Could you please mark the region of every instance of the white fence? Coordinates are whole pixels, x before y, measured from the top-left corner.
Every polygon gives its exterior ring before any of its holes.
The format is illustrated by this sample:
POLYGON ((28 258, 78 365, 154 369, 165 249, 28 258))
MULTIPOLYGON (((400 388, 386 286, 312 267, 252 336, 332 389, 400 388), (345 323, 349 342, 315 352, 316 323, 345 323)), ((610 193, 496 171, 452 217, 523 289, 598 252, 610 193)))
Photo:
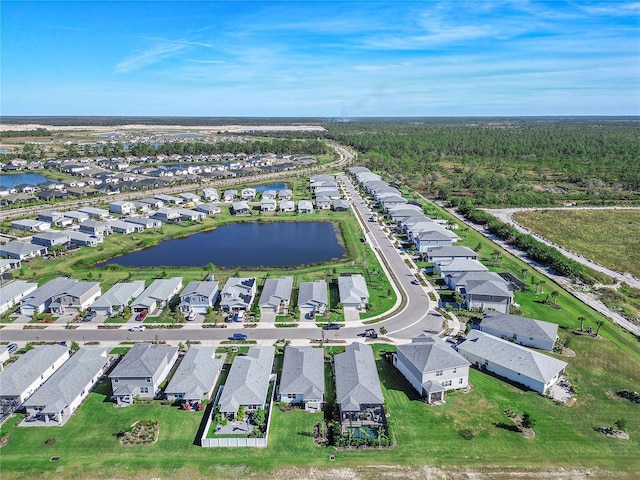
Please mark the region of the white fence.
POLYGON ((271 391, 271 397, 268 402, 267 416, 268 414, 265 437, 257 438, 236 437, 228 438, 206 438, 213 420, 213 416, 222 391, 224 387, 222 387, 218 390, 212 411, 208 418, 200 440, 200 446, 208 448, 229 447, 265 447, 267 446, 271 420, 271 409, 273 405, 273 399, 275 394, 276 374, 271 377, 273 384, 271 391))

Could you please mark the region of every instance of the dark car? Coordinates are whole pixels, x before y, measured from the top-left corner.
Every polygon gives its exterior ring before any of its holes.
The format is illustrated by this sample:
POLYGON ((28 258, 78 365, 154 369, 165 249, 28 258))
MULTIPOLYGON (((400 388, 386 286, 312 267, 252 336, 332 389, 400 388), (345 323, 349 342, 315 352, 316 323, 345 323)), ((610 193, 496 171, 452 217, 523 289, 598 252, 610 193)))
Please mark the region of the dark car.
POLYGON ((235 333, 230 337, 228 338, 231 340, 237 341, 240 340, 247 340, 247 335, 240 333, 235 333))
POLYGON ((322 328, 324 330, 339 330, 341 327, 341 325, 337 323, 327 323, 329 324, 325 324, 322 328))
POLYGON ((147 310, 143 310, 136 316, 135 320, 138 321, 142 321, 147 317, 148 313, 148 311, 147 310))
POLYGON ((85 322, 89 322, 93 320, 96 316, 97 315, 95 311, 91 311, 84 317, 83 321, 85 322))
POLYGON ((15 343, 11 343, 6 347, 9 354, 13 354, 17 349, 18 351, 18 345, 15 343))

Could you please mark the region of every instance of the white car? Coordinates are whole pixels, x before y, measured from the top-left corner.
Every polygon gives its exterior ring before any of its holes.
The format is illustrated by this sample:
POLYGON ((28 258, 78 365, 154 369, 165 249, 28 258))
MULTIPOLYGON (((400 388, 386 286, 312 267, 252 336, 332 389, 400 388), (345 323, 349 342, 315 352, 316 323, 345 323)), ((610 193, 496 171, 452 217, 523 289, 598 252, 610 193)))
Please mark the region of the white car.
POLYGON ((129 327, 129 331, 136 332, 141 331, 145 331, 146 327, 143 325, 135 325, 130 328, 129 327))

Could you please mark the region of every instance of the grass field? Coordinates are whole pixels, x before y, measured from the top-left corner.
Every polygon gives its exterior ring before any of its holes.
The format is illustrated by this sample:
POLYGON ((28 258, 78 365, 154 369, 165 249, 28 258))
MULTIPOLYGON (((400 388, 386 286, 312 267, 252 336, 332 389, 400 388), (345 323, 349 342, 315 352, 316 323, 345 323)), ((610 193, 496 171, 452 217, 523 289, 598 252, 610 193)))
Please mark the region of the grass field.
POLYGON ((546 238, 568 249, 581 254, 586 257, 620 272, 628 272, 640 278, 640 209, 626 210, 605 209, 607 210, 541 210, 522 212, 515 215, 515 219, 520 223, 546 238))

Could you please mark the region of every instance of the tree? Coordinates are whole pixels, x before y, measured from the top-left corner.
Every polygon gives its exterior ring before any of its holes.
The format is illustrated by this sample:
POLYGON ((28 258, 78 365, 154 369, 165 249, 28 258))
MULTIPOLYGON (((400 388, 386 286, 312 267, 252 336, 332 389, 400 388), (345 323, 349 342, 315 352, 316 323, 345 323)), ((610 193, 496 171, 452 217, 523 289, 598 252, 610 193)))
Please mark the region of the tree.
POLYGON ((465 303, 465 300, 463 296, 457 291, 454 294, 454 300, 459 310, 461 307, 461 305, 465 303))
POLYGON ((480 252, 482 248, 482 244, 480 243, 478 243, 474 248, 473 250, 477 253, 479 253, 480 252))
POLYGON ((584 331, 584 323, 586 320, 587 319, 583 316, 579 316, 581 317, 578 317, 578 321, 580 321, 580 331, 584 331))
POLYGON ((530 414, 528 412, 524 412, 522 416, 521 423, 522 427, 525 428, 532 428, 535 424, 536 423, 535 419, 531 418, 530 414))
POLYGON ((75 341, 72 341, 71 346, 71 350, 74 352, 78 351, 80 348, 79 344, 75 341))
POLYGON ((626 425, 626 420, 622 419, 618 419, 614 424, 617 430, 621 431, 625 431, 626 425))
POLYGON ((558 295, 559 295, 558 291, 552 291, 551 294, 551 296, 553 300, 553 304, 556 305, 558 295))
POLYGON ((527 276, 528 270, 526 268, 522 268, 524 269, 521 269, 521 276, 523 283, 527 284, 526 283, 527 276))
POLYGON ((258 408, 252 415, 252 420, 253 424, 260 428, 260 430, 263 430, 265 425, 266 419, 266 413, 264 409, 260 408, 258 408))
POLYGON ((597 327, 596 331, 594 335, 596 338, 599 334, 599 332, 601 328, 604 323, 604 321, 600 320, 599 319, 596 323, 597 327))

